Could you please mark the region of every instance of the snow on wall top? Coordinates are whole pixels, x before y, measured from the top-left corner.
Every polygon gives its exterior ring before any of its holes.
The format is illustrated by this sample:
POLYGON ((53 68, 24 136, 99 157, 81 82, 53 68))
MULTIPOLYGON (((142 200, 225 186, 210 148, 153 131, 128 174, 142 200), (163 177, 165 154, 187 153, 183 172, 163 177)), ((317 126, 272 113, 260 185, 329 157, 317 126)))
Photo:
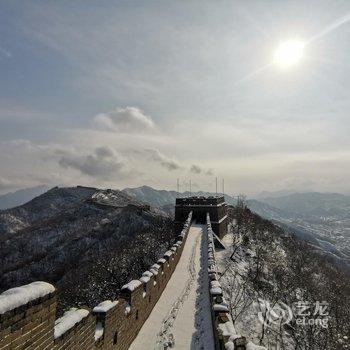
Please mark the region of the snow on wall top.
POLYGON ((63 316, 55 321, 54 336, 55 340, 56 339, 62 335, 67 331, 72 328, 75 324, 80 322, 83 319, 88 316, 89 312, 88 310, 84 309, 71 308, 71 309, 65 312, 63 316))
POLYGON ((246 350, 267 350, 267 348, 263 346, 256 345, 250 341, 249 341, 246 346, 246 350))
POLYGON ((150 281, 150 277, 146 276, 142 276, 140 279, 141 282, 144 283, 148 283, 150 281))
POLYGON ((146 271, 141 275, 143 276, 152 277, 153 275, 154 274, 150 271, 146 271))
POLYGON ((152 268, 155 269, 159 270, 157 269, 160 269, 161 266, 158 264, 154 264, 150 267, 152 268))
POLYGON ((158 275, 158 270, 160 269, 160 265, 159 264, 155 264, 151 266, 150 271, 154 276, 158 275))
POLYGON ((37 281, 30 284, 10 289, 0 294, 0 314, 3 314, 20 306, 27 304, 27 303, 36 299, 42 297, 55 291, 55 287, 52 285, 46 282, 37 281))
POLYGON ((158 274, 158 269, 151 268, 150 271, 154 276, 157 276, 158 274))
POLYGON ((123 285, 121 289, 127 289, 132 292, 133 291, 138 287, 143 284, 142 283, 140 280, 133 280, 128 283, 124 285, 123 285))
POLYGON ((222 303, 220 304, 217 303, 213 305, 213 310, 217 312, 224 312, 228 313, 229 312, 228 307, 224 304, 222 303))
POLYGON ((114 301, 112 302, 111 300, 107 300, 102 302, 95 307, 93 308, 93 312, 100 313, 105 313, 115 306, 116 304, 117 306, 118 301, 114 301))
POLYGON ((218 327, 224 337, 231 336, 232 336, 231 341, 236 338, 238 338, 241 336, 237 335, 236 336, 236 331, 232 322, 231 321, 227 321, 227 322, 218 324, 218 327))
POLYGON ((214 287, 210 289, 210 294, 213 295, 222 295, 223 293, 221 288, 219 287, 214 287))
POLYGON ((164 255, 164 256, 171 257, 173 254, 174 253, 170 250, 169 250, 165 252, 164 255))

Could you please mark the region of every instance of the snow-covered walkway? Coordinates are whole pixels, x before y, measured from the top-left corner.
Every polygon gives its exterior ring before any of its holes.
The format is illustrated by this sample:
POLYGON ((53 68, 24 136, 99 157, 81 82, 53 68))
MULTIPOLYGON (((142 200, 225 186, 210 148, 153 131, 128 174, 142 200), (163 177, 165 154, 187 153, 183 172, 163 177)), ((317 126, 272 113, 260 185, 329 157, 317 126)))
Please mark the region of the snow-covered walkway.
POLYGON ((166 349, 207 350, 214 350, 214 345, 212 331, 209 298, 207 268, 206 264, 207 260, 206 229, 205 225, 192 225, 181 257, 177 266, 162 295, 134 341, 130 347, 130 350, 162 350, 166 349))

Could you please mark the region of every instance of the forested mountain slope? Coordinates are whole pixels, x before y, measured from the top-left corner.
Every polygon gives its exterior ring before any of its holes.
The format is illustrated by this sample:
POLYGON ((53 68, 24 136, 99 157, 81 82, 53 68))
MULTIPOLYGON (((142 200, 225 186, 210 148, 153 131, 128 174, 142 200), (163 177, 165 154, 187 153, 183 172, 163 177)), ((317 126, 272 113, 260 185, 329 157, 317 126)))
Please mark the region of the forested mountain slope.
POLYGON ((166 215, 154 210, 119 191, 93 189, 95 188, 76 187, 72 188, 54 188, 22 206, 0 212, 0 254, 2 262, 0 266, 0 291, 36 280, 44 280, 56 284, 61 290, 63 305, 83 304, 92 306, 105 299, 114 298, 122 284, 146 270, 166 249, 174 237, 172 221, 166 215))

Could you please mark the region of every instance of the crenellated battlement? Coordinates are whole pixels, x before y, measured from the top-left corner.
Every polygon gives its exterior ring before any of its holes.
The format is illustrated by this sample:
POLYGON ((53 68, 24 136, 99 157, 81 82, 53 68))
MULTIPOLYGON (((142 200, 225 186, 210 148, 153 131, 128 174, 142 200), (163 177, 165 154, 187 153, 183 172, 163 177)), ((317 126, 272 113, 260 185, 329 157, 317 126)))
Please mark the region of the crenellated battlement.
POLYGON ((0 295, 0 350, 18 349, 55 350, 67 349, 74 350, 91 350, 95 349, 112 350, 121 350, 128 349, 160 297, 177 265, 182 253, 183 249, 192 220, 191 211, 175 244, 153 265, 137 280, 131 281, 122 287, 119 298, 114 301, 107 300, 102 302, 91 310, 84 308, 68 310, 62 317, 56 319, 57 299, 57 291, 51 284, 44 282, 36 282, 6 291, 0 295))
POLYGON ((208 237, 207 235, 208 249, 208 262, 209 290, 211 307, 213 331, 215 342, 215 348, 219 350, 229 349, 246 350, 246 339, 237 334, 234 327, 228 307, 228 305, 224 297, 218 274, 215 256, 215 251, 213 231, 211 221, 210 214, 207 212, 207 229, 208 237))
POLYGON ((49 349, 49 344, 52 344, 54 336, 54 328, 56 316, 57 300, 57 296, 55 288, 50 284, 43 282, 35 282, 31 284, 6 291, 0 295, 0 349, 21 349, 30 348, 34 349, 39 346, 49 349))

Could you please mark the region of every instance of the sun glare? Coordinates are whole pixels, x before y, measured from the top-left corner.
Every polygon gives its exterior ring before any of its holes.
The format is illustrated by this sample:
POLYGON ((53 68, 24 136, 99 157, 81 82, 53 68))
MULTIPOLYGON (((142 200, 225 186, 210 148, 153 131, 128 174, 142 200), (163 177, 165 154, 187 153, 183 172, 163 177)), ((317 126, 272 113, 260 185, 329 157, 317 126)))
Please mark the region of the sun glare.
POLYGON ((299 62, 303 55, 303 51, 305 43, 299 40, 289 40, 280 44, 277 48, 274 54, 274 63, 283 68, 289 67, 299 62))

